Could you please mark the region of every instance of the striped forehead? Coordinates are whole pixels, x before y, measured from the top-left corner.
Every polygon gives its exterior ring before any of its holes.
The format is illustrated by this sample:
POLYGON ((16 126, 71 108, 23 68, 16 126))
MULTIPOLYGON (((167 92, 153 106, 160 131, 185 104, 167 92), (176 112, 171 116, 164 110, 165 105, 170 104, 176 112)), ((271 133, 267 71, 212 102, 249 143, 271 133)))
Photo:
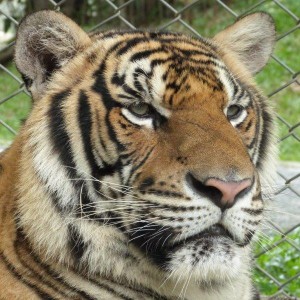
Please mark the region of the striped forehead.
POLYGON ((219 88, 225 90, 228 99, 232 99, 235 88, 232 77, 219 57, 213 46, 205 40, 194 39, 181 35, 138 32, 136 33, 114 33, 105 37, 99 37, 104 44, 107 54, 105 59, 107 66, 105 70, 107 81, 110 82, 110 91, 112 91, 116 100, 120 102, 129 104, 135 101, 144 101, 158 106, 162 103, 167 88, 171 86, 174 82, 170 82, 169 73, 172 72, 173 76, 173 81, 181 77, 196 76, 199 80, 199 84, 197 88, 203 84, 207 83, 205 78, 212 76, 210 79, 215 85, 215 89, 219 84, 219 88))
MULTIPOLYGON (((116 67, 115 74, 113 74, 114 78, 121 78, 120 85, 116 84, 120 91, 118 99, 129 100, 140 100, 150 103, 161 103, 166 87, 166 82, 163 77, 167 70, 167 66, 164 64, 153 66, 151 56, 144 58, 135 58, 135 54, 129 53, 120 57, 116 67)), ((114 83, 118 83, 113 79, 112 79, 114 83)), ((136 54, 142 53, 140 51, 136 54)))

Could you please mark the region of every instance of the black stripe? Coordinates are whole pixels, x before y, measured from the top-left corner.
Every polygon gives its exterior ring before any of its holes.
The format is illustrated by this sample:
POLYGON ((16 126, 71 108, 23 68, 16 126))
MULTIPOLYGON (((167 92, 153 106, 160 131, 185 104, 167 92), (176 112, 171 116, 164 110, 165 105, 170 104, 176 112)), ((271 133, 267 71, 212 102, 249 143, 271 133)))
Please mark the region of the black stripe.
MULTIPOLYGON (((234 93, 234 97, 235 97, 237 102, 238 102, 242 99, 246 97, 248 93, 246 91, 244 88, 238 86, 236 91, 234 93)), ((236 87, 236 84, 233 85, 236 87)))
MULTIPOLYGON (((223 85, 221 81, 217 78, 211 69, 207 69, 207 66, 205 66, 206 62, 197 61, 197 66, 193 66, 189 65, 189 72, 194 75, 200 80, 207 85, 215 90, 222 90, 223 85)), ((151 64, 152 68, 153 68, 155 64, 159 64, 169 62, 173 62, 169 65, 169 69, 173 69, 179 74, 185 71, 186 69, 181 61, 178 62, 178 58, 172 57, 169 58, 164 60, 153 60, 151 64), (154 64, 152 67, 152 63, 154 64)))
POLYGON ((116 107, 121 107, 123 106, 112 98, 108 89, 107 86, 104 75, 105 73, 106 68, 105 61, 109 59, 108 56, 112 50, 112 48, 107 54, 103 62, 97 71, 94 73, 95 81, 94 85, 92 87, 95 92, 100 94, 102 98, 103 103, 106 108, 106 112, 105 121, 107 126, 108 132, 110 138, 115 144, 118 150, 123 151, 124 149, 123 145, 117 140, 115 131, 114 131, 112 126, 110 125, 109 114, 111 110, 112 109, 116 107))
POLYGON ((134 174, 140 167, 144 165, 144 164, 152 153, 155 147, 152 147, 151 150, 148 151, 145 156, 138 165, 134 166, 131 170, 127 180, 127 183, 124 185, 129 185, 130 180, 134 174))
MULTIPOLYGON (((52 279, 56 281, 70 291, 74 293, 76 293, 85 299, 90 300, 94 300, 96 299, 92 297, 85 293, 84 291, 80 290, 79 291, 77 287, 72 286, 64 280, 62 279, 61 275, 52 270, 49 265, 42 263, 38 257, 31 248, 28 248, 28 254, 29 252, 32 259, 36 264, 40 265, 43 269, 52 279)), ((26 243, 26 239, 21 227, 18 227, 17 232, 17 241, 20 246, 24 246, 24 242, 28 247, 28 243, 26 243)), ((16 245, 15 248, 17 247, 16 245)))
MULTIPOLYGON (((14 248, 16 252, 16 254, 19 260, 22 265, 26 270, 28 275, 30 274, 31 276, 40 283, 53 290, 57 293, 65 297, 69 296, 63 291, 62 291, 51 283, 49 280, 37 272, 33 270, 33 268, 29 265, 28 265, 27 261, 25 261, 19 251, 19 249, 18 244, 23 243, 21 242, 25 243, 27 242, 23 240, 19 241, 19 235, 18 238, 14 243, 14 248), (31 275, 30 273, 31 273, 33 274, 31 275)), ((31 252, 30 255, 31 257, 31 252)))
MULTIPOLYGON (((249 150, 250 149, 252 149, 256 144, 255 150, 258 151, 259 144, 258 146, 257 144, 256 146, 258 139, 260 133, 261 121, 260 123, 261 117, 261 109, 257 102, 251 97, 251 106, 253 109, 256 115, 256 119, 254 137, 253 135, 251 143, 247 146, 249 150)), ((253 153, 253 156, 255 156, 255 153, 253 153)))
MULTIPOLYGON (((144 297, 144 295, 146 295, 152 297, 153 300, 169 300, 171 299, 164 296, 159 295, 157 292, 145 287, 140 287, 136 285, 137 286, 131 286, 128 284, 124 283, 122 283, 122 288, 124 288, 124 287, 134 292, 138 293, 142 293, 144 297)), ((112 280, 114 279, 110 279, 108 280, 114 284, 119 285, 119 283, 114 281, 112 280)))
MULTIPOLYGON (((78 178, 76 167, 72 150, 70 138, 66 129, 66 125, 63 110, 63 105, 67 98, 70 94, 70 90, 66 90, 56 94, 52 98, 52 102, 48 112, 50 129, 50 136, 55 151, 57 152, 62 165, 61 168, 66 168, 67 176, 71 179, 78 178)), ((60 204, 60 200, 56 192, 52 192, 48 190, 48 192, 53 200, 53 202, 58 209, 62 212, 62 208, 60 204)), ((78 190, 77 182, 71 182, 78 190)), ((64 211, 70 209, 70 207, 65 207, 64 211)), ((42 185, 47 186, 47 182, 42 185)))
MULTIPOLYGON (((98 167, 92 151, 93 147, 91 140, 92 121, 91 110, 87 95, 81 89, 79 97, 78 114, 78 121, 81 133, 81 137, 83 144, 84 148, 84 152, 89 164, 93 178, 100 178, 100 171, 98 167)), ((93 179, 93 185, 95 190, 99 190, 101 186, 99 181, 93 179)))
MULTIPOLYGON (((110 38, 117 36, 122 36, 128 34, 133 34, 127 38, 133 40, 133 42, 125 48, 118 54, 120 55, 124 54, 127 50, 133 47, 137 44, 144 41, 145 42, 149 41, 154 40, 167 44, 178 43, 187 43, 196 47, 204 47, 206 51, 212 55, 209 51, 216 51, 216 47, 214 46, 204 39, 200 38, 201 37, 195 38, 188 37, 182 33, 166 32, 168 31, 162 32, 157 32, 134 30, 122 30, 118 31, 110 31, 105 33, 101 33, 100 37, 101 39, 110 38), (136 36, 141 35, 143 36, 136 36), (136 40, 139 39, 139 41, 136 40)), ((95 37, 98 34, 93 34, 95 37)), ((199 52, 203 52, 200 49, 199 52)), ((194 53, 197 54, 199 53, 194 53)))
POLYGON ((171 43, 175 42, 175 44, 181 42, 189 44, 199 48, 203 47, 209 52, 218 50, 217 49, 217 48, 204 39, 200 38, 201 37, 195 38, 190 38, 183 34, 170 34, 175 36, 173 37, 175 38, 164 38, 164 35, 160 36, 158 40, 165 43, 171 43))
POLYGON ((153 54, 156 54, 161 52, 163 53, 167 53, 167 51, 162 47, 158 47, 160 48, 150 49, 149 49, 141 51, 135 53, 130 57, 130 61, 133 62, 146 58, 147 58, 153 54))
MULTIPOLYGON (((91 199, 88 194, 86 186, 84 182, 82 182, 82 186, 80 196, 80 202, 76 211, 76 215, 78 218, 82 218, 82 216, 87 219, 91 220, 100 224, 105 224, 113 226, 123 231, 123 225, 121 216, 117 214, 112 212, 100 213, 96 213, 95 210, 96 205, 91 199), (113 221, 117 218, 117 222, 113 221)), ((70 236, 72 240, 68 243, 75 251, 74 255, 79 261, 89 245, 84 243, 83 239, 78 231, 73 226, 67 229, 69 229, 70 236)), ((114 198, 121 197, 122 192, 120 191, 116 197, 114 198)), ((105 202, 105 196, 103 200, 105 202)))
MULTIPOLYGON (((96 286, 109 292, 115 296, 119 297, 125 300, 137 300, 134 298, 132 298, 123 294, 123 293, 117 291, 112 288, 114 287, 109 286, 109 285, 102 282, 102 283, 97 282, 97 281, 90 278, 88 278, 88 281, 96 285, 96 286)), ((82 278, 85 280, 87 280, 87 278, 82 278)))
POLYGON ((252 120, 249 120, 246 126, 245 131, 246 132, 248 132, 249 128, 250 129, 252 125, 252 120))
POLYGON ((21 74, 21 76, 24 82, 27 89, 28 90, 29 90, 33 83, 33 80, 29 77, 24 74, 21 74))
POLYGON ((149 41, 149 38, 143 37, 135 37, 130 40, 127 40, 123 47, 122 47, 117 51, 116 56, 120 56, 124 54, 130 49, 137 45, 138 44, 142 42, 146 42, 149 41))
POLYGON ((6 267, 10 272, 15 277, 21 282, 26 285, 30 288, 38 295, 42 298, 40 299, 51 300, 55 300, 50 295, 46 293, 30 282, 24 278, 8 260, 1 251, 0 254, 0 258, 4 263, 6 267))
POLYGON ((86 243, 85 243, 83 238, 77 228, 71 224, 69 224, 68 227, 69 245, 71 252, 77 263, 80 263, 81 260, 89 245, 86 243))
POLYGON ((184 196, 183 194, 171 191, 164 190, 152 189, 148 189, 146 190, 144 189, 140 191, 143 194, 151 194, 159 196, 167 197, 178 198, 183 198, 184 196))
POLYGON ((89 196, 85 181, 83 180, 82 179, 81 184, 79 198, 80 203, 77 203, 76 216, 77 218, 81 218, 82 216, 82 214, 87 214, 88 218, 90 216, 88 215, 94 214, 95 208, 95 204, 89 196))
MULTIPOLYGON (((74 226, 70 225, 68 227, 72 240, 70 240, 71 252, 78 258, 76 259, 81 259, 82 255, 84 254, 86 245, 83 241, 83 239, 77 229, 74 226)), ((56 281, 57 280, 69 288, 74 292, 77 292, 82 298, 80 299, 95 300, 95 299, 84 292, 79 290, 75 287, 69 285, 66 281, 62 280, 60 275, 56 274, 54 271, 50 270, 48 266, 48 270, 56 281)), ((95 285, 100 288, 108 291, 114 295, 126 300, 134 300, 134 299, 125 295, 124 294, 114 290, 113 288, 108 285, 104 283, 100 283, 89 278, 83 278, 83 280, 87 280, 95 285)), ((34 273, 38 278, 39 281, 44 283, 49 287, 54 288, 49 282, 45 283, 41 276, 35 272, 30 269, 30 271, 34 273)), ((49 295, 39 291, 38 294, 44 299, 49 299, 47 300, 54 299, 49 295)), ((20 280, 25 283, 26 280, 20 275, 18 274, 20 280)), ((40 263, 36 257, 38 263, 43 267, 45 266, 40 263)), ((20 231, 20 237, 24 236, 20 231)), ((32 283, 29 284, 36 288, 32 283)), ((15 267, 11 266, 13 269, 15 267)), ((1 252, 0 255, 1 258, 1 252)), ((81 274, 76 274, 79 275, 81 274)))
POLYGON ((171 258, 170 253, 168 250, 168 241, 174 237, 175 235, 173 228, 166 226, 162 226, 143 220, 134 223, 131 228, 130 239, 132 244, 133 244, 144 252, 146 256, 150 258, 156 265, 162 268, 166 267, 171 258))
POLYGON ((179 82, 175 81, 171 82, 166 85, 166 89, 170 89, 175 91, 173 92, 176 93, 182 88, 182 86, 186 81, 188 77, 188 75, 184 75, 179 82))
POLYGON ((144 189, 155 184, 155 181, 153 177, 147 177, 147 178, 143 180, 141 184, 139 185, 139 189, 141 190, 145 190, 144 189))
MULTIPOLYGON (((216 59, 218 60, 217 56, 210 52, 206 52, 199 50, 188 50, 182 49, 178 47, 174 46, 176 47, 173 48, 179 51, 186 56, 190 57, 191 56, 198 55, 202 55, 211 58, 216 59)), ((214 62, 210 60, 209 61, 215 65, 215 62, 214 62)), ((206 62, 205 60, 204 62, 206 62)))
MULTIPOLYGON (((260 139, 259 155, 258 153, 259 159, 257 165, 258 168, 261 168, 262 165, 264 160, 269 153, 268 152, 268 148, 270 144, 270 141, 271 129, 273 125, 273 119, 271 115, 267 110, 266 112, 266 106, 262 99, 261 98, 262 112, 262 116, 263 122, 262 127, 263 125, 261 140, 260 139)), ((260 123, 258 118, 257 124, 258 123, 260 123)), ((259 132, 258 130, 257 135, 259 132)))
POLYGON ((260 209, 244 208, 241 208, 241 210, 251 215, 259 215, 263 213, 263 209, 262 208, 260 209))
POLYGON ((116 85, 118 86, 122 86, 125 82, 125 74, 121 76, 119 76, 117 72, 115 73, 114 74, 111 79, 111 83, 116 85))
MULTIPOLYGON (((119 160, 112 165, 108 164, 102 160, 104 167, 99 167, 96 161, 92 150, 93 146, 91 142, 92 118, 91 108, 89 103, 88 98, 84 91, 81 91, 79 98, 79 106, 78 119, 80 127, 81 132, 81 136, 84 147, 84 151, 90 167, 92 174, 93 178, 99 179, 104 176, 111 175, 118 171, 121 166, 119 160)), ((101 187, 100 181, 93 181, 94 189, 97 191, 99 191, 101 187)), ((86 199, 88 196, 86 192, 82 194, 86 199)), ((90 200, 86 202, 91 202, 90 200)))
MULTIPOLYGON (((237 243, 237 246, 242 247, 244 247, 248 245, 251 241, 255 233, 255 231, 251 230, 249 230, 245 235, 244 241, 240 243, 237 243)), ((255 225, 257 225, 256 223, 255 225)))
POLYGON ((128 86, 128 85, 124 83, 122 86, 122 89, 127 93, 131 95, 136 99, 141 99, 141 94, 128 86))
POLYGON ((145 205, 149 206, 153 205, 157 206, 157 209, 168 210, 174 212, 182 212, 193 211, 202 210, 206 210, 208 209, 204 206, 176 206, 165 204, 161 204, 156 201, 145 200, 144 198, 145 205))
POLYGON ((76 172, 74 159, 72 151, 71 146, 70 138, 67 132, 66 127, 62 106, 63 102, 68 98, 66 97, 70 94, 70 90, 66 90, 53 96, 51 106, 49 110, 50 126, 50 134, 54 147, 55 151, 59 154, 59 157, 63 166, 68 166, 67 171, 71 178, 76 178, 76 172))
POLYGON ((137 99, 134 97, 123 94, 119 94, 117 95, 119 99, 120 98, 129 100, 133 100, 133 101, 137 99))
POLYGON ((148 74, 143 70, 139 67, 135 69, 133 74, 134 82, 134 87, 141 93, 146 93, 146 91, 143 87, 139 80, 139 77, 144 76, 148 79, 150 78, 150 74, 148 74))
POLYGON ((51 200, 54 205, 54 209, 56 209, 56 212, 61 214, 63 217, 68 212, 70 212, 73 207, 74 206, 68 207, 63 207, 60 202, 60 199, 58 195, 57 191, 51 191, 51 189, 47 186, 49 186, 48 182, 43 179, 44 178, 38 177, 39 183, 40 185, 43 189, 45 194, 49 196, 51 200))
MULTIPOLYGON (((98 134, 100 142, 100 143, 102 147, 104 150, 105 151, 107 152, 108 150, 107 146, 105 142, 103 142, 103 140, 100 134, 100 129, 99 131, 99 136, 98 134)), ((100 112, 96 111, 96 122, 99 129, 100 127, 100 120, 99 113, 100 112)), ((95 150, 98 152, 98 149, 95 150)), ((104 161, 103 158, 102 160, 104 161)))

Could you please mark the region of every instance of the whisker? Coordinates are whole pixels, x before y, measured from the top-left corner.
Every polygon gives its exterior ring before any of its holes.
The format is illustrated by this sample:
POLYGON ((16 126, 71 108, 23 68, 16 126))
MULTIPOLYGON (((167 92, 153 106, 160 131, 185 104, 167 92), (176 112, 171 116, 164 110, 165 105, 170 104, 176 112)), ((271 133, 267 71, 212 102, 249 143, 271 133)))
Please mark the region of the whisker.
POLYGON ((173 270, 165 279, 162 283, 159 288, 162 288, 165 283, 169 280, 170 280, 172 276, 173 276, 176 271, 176 269, 173 269, 173 270))
POLYGON ((282 214, 284 214, 294 217, 300 218, 300 215, 299 214, 295 214, 288 212, 276 210, 270 209, 264 209, 265 211, 270 212, 274 212, 282 214))

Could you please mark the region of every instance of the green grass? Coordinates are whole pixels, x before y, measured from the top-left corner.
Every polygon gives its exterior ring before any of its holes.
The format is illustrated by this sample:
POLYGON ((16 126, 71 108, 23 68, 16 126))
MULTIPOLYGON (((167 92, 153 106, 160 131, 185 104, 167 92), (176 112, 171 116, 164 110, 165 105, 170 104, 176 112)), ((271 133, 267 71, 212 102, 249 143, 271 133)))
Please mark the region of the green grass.
MULTIPOLYGON (((299 252, 286 241, 284 241, 277 246, 266 253, 258 257, 256 261, 259 266, 270 274, 282 284, 300 272, 300 259, 299 252)), ((273 280, 269 278, 257 268, 254 273, 254 280, 261 293, 265 295, 272 295, 278 291, 278 285, 273 280)), ((275 235, 262 240, 257 244, 256 251, 258 253, 264 249, 269 249, 270 246, 282 239, 282 235, 275 235)), ((297 277, 284 287, 284 291, 294 296, 300 297, 300 277, 297 277)), ((298 228, 289 233, 287 240, 292 242, 300 248, 300 228, 298 228)))
MULTIPOLYGON (((21 92, 5 102, 0 105, 0 119, 10 126, 13 130, 18 131, 23 121, 27 116, 30 110, 31 104, 31 100, 29 96, 23 92, 21 92)), ((0 71, 0 101, 5 98, 9 96, 20 89, 20 84, 12 77, 8 74, 1 70, 0 71)), ((0 145, 7 145, 13 140, 15 135, 6 128, 0 124, 0 145)), ((20 76, 12 63, 6 67, 14 74, 20 78, 20 76)))
MULTIPOLYGON (((230 24, 234 21, 234 17, 217 4, 204 11, 196 7, 191 8, 192 16, 186 16, 190 24, 200 32, 204 36, 212 36, 226 26, 230 24)), ((293 84, 270 97, 270 101, 280 116, 289 124, 294 125, 300 121, 300 85, 293 84)), ((26 94, 22 93, 0 105, 0 118, 11 126, 16 131, 19 129, 21 122, 27 115, 30 107, 30 100, 26 94)), ((268 95, 285 84, 289 82, 292 78, 290 73, 279 65, 275 60, 271 59, 269 63, 264 70, 257 75, 256 79, 263 92, 268 95)), ((283 61, 291 68, 295 71, 300 71, 300 57, 298 49, 300 49, 300 29, 283 38, 277 42, 274 53, 279 59, 283 61)), ((296 21, 291 17, 272 1, 268 1, 254 10, 268 11, 274 17, 276 25, 278 37, 296 25, 296 21)), ((280 143, 280 159, 291 161, 300 161, 300 142, 296 140, 293 136, 289 136, 284 141, 280 143)), ((0 70, 0 100, 9 95, 19 88, 19 84, 7 74, 0 70)), ((230 8, 240 14, 245 12, 245 7, 249 8, 258 2, 255 0, 248 0, 246 1, 230 1, 230 8)), ((299 0, 281 0, 281 3, 291 10, 295 15, 300 16, 300 9, 299 0)), ((6 144, 13 139, 13 135, 7 129, 0 125, 0 144, 6 144)), ((289 133, 289 128, 278 119, 278 128, 280 138, 286 137, 289 133)), ((184 30, 183 26, 177 22, 167 29, 172 30, 184 30)), ((292 132, 300 139, 300 126, 292 132)), ((8 69, 17 74, 15 68, 9 63, 8 69)), ((185 18, 187 11, 183 13, 183 18, 185 18)), ((87 28, 91 27, 86 23, 87 28)))
MULTIPOLYGON (((275 107, 278 114, 286 121, 292 125, 300 122, 300 85, 295 83, 270 97, 270 100, 275 107)), ((257 77, 257 81, 264 92, 268 95, 292 80, 292 75, 275 61, 272 58, 270 62, 267 66, 257 77)), ((284 62, 295 71, 300 71, 300 57, 298 49, 300 49, 300 29, 294 32, 278 41, 274 50, 274 55, 284 62)), ((296 25, 295 21, 281 9, 273 3, 267 3, 264 8, 275 18, 278 37, 296 25)), ((293 136, 290 136, 280 143, 280 158, 284 160, 291 160, 300 161, 300 142, 296 140, 293 136)), ((295 15, 300 16, 300 6, 298 0, 284 0, 280 2, 287 6, 295 15)), ((282 138, 289 134, 289 128, 282 122, 278 121, 279 136, 282 138)), ((293 131, 300 138, 300 127, 293 131)))

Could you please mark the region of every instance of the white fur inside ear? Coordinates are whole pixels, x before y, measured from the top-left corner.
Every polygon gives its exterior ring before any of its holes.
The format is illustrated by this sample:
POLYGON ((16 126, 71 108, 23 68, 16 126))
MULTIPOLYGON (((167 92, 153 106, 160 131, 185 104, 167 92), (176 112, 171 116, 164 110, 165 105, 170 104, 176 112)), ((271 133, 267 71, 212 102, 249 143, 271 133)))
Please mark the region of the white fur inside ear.
POLYGON ((220 49, 226 49, 233 53, 247 68, 252 74, 259 72, 266 64, 272 53, 275 42, 276 35, 274 21, 268 14, 260 12, 248 15, 236 21, 235 23, 219 33, 214 37, 214 41, 220 46, 220 49))
POLYGON ((92 43, 88 35, 75 23, 72 20, 60 13, 52 11, 39 11, 28 16, 21 22, 18 29, 15 50, 15 61, 18 69, 24 77, 26 85, 35 100, 41 96, 47 85, 47 79, 51 76, 54 71, 58 69, 78 53, 80 53, 92 43))

